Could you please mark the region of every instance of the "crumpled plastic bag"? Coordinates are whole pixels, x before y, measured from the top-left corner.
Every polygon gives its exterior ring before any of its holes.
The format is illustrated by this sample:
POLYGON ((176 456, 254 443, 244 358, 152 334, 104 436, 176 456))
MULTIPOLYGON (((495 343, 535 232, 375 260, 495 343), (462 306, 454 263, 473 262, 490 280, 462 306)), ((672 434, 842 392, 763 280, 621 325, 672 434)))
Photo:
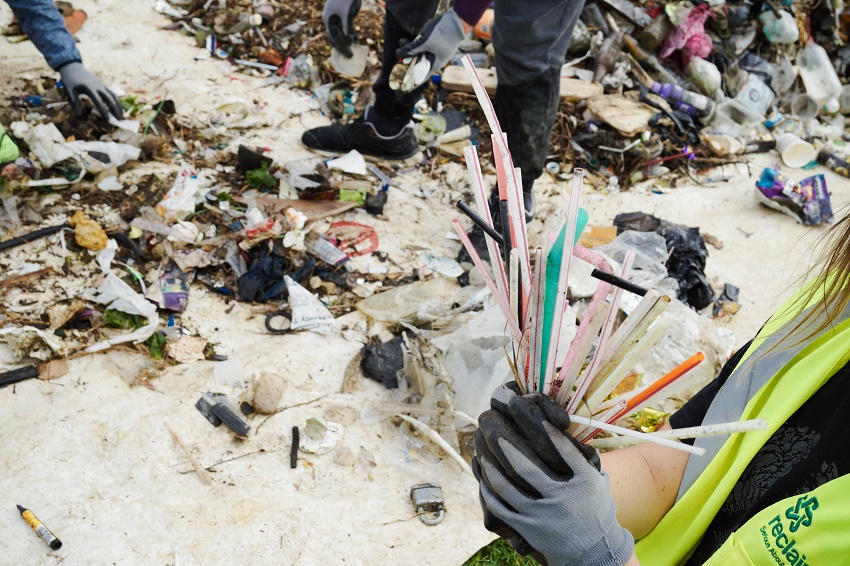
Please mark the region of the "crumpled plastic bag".
POLYGON ((95 174, 124 165, 129 161, 140 159, 141 149, 128 144, 114 142, 92 141, 74 141, 65 143, 70 149, 80 156, 87 171, 95 174))
POLYGON ((157 329, 159 322, 156 306, 148 301, 117 276, 109 273, 96 291, 92 299, 100 304, 107 304, 109 308, 130 314, 142 315, 147 319, 148 324, 133 331, 116 337, 101 341, 87 348, 86 352, 91 353, 108 349, 118 344, 132 341, 137 343, 147 340, 157 329))
POLYGON ((698 228, 693 228, 671 223, 648 214, 642 212, 618 214, 613 221, 619 233, 629 230, 645 232, 655 232, 664 237, 670 255, 666 263, 667 273, 679 283, 678 299, 699 310, 703 309, 713 301, 714 293, 705 275, 704 271, 708 255, 708 251, 698 228))

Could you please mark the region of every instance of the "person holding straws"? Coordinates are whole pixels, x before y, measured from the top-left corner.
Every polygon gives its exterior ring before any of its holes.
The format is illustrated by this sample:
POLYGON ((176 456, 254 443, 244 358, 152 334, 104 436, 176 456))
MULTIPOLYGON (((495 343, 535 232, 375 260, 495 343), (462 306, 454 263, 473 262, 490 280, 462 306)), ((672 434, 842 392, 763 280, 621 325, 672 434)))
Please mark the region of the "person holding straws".
POLYGON ((692 445, 706 452, 701 456, 648 442, 600 455, 593 446, 596 440, 581 445, 567 431, 573 424, 565 410, 546 394, 522 394, 514 383, 495 390, 489 410, 480 415, 472 467, 478 481, 486 528, 507 539, 517 551, 550 566, 746 564, 756 566, 782 564, 792 566, 844 563, 850 555, 850 541, 842 535, 850 524, 850 452, 845 419, 850 409, 850 215, 830 229, 831 245, 823 251, 817 272, 768 321, 754 339, 729 360, 720 375, 673 415, 656 435, 674 439, 685 428, 748 420, 766 421, 766 428, 745 433, 696 437, 692 445))

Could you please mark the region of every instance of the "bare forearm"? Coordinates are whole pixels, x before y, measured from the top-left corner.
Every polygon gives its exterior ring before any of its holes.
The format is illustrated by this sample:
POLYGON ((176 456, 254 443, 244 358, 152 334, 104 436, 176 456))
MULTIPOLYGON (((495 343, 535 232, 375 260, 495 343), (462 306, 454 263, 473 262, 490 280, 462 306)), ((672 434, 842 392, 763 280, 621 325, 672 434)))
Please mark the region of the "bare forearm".
POLYGON ((655 527, 674 504, 688 458, 687 453, 656 445, 646 444, 601 454, 603 467, 610 477, 610 485, 617 508, 617 519, 620 525, 629 530, 636 539, 644 537, 655 527))

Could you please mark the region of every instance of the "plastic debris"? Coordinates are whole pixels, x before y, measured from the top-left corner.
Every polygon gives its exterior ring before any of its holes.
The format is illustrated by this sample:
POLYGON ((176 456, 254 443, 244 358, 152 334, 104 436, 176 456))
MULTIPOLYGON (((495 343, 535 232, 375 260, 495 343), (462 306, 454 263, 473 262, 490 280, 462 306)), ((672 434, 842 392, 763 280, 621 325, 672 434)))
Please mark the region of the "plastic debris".
POLYGON ((832 221, 833 217, 829 194, 824 176, 818 175, 808 177, 796 183, 787 178, 778 171, 767 167, 762 173, 760 178, 756 183, 756 195, 761 203, 768 207, 786 214, 798 221, 807 225, 813 226, 832 221))
POLYGON ((207 341, 201 337, 187 335, 180 338, 177 341, 168 343, 166 349, 168 355, 178 363, 188 363, 196 361, 201 361, 205 359, 204 351, 207 345, 207 341))
POLYGON ((362 352, 361 367, 365 376, 381 383, 388 389, 396 389, 399 385, 399 378, 403 370, 404 362, 402 346, 404 342, 403 336, 400 335, 382 344, 378 339, 374 338, 368 343, 363 346, 362 352))
POLYGON ((362 155, 357 150, 353 150, 343 156, 335 159, 329 160, 326 164, 328 168, 340 170, 347 173, 365 176, 367 174, 366 163, 362 155))
POLYGON ((255 382, 253 393, 252 404, 258 413, 263 414, 274 414, 277 409, 285 389, 286 383, 282 376, 268 372, 261 372, 255 382))
POLYGON ((337 423, 330 421, 323 422, 316 418, 311 418, 306 421, 306 425, 302 429, 303 433, 300 440, 300 450, 318 455, 325 454, 333 450, 341 439, 344 432, 344 427, 337 423))
POLYGON ((323 334, 332 334, 335 327, 334 317, 323 304, 311 293, 288 276, 283 276, 289 296, 289 303, 292 310, 291 323, 292 330, 309 330, 323 334))

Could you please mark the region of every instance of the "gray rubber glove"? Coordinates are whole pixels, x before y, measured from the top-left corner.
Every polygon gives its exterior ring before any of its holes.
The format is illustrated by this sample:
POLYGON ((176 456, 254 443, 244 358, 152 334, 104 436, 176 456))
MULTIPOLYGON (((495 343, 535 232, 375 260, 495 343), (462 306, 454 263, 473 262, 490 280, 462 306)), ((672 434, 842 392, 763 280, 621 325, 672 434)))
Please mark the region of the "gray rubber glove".
POLYGON ((518 552, 532 555, 540 562, 549 566, 581 565, 586 566, 624 565, 633 553, 634 543, 632 535, 617 523, 615 506, 610 490, 608 476, 602 470, 595 450, 580 445, 565 432, 570 423, 567 414, 549 398, 538 394, 519 396, 514 388, 502 387, 495 392, 491 401, 492 409, 479 416, 480 427, 475 436, 476 457, 473 461, 473 470, 479 482, 486 527, 507 539, 518 552))
POLYGON ((346 57, 352 57, 351 45, 356 41, 356 36, 353 32, 353 22, 360 9, 361 0, 326 0, 323 10, 322 16, 328 35, 330 43, 346 57))
POLYGON ((118 120, 123 119, 123 109, 120 102, 114 93, 108 89, 100 78, 86 69, 81 62, 72 62, 65 65, 59 70, 64 87, 75 111, 79 116, 82 112, 81 95, 85 95, 89 97, 101 116, 106 120, 111 113, 118 120))
POLYGON ((396 50, 396 55, 400 60, 416 55, 423 54, 431 64, 431 73, 428 73, 428 78, 434 72, 442 69, 457 50, 465 36, 460 16, 452 9, 429 21, 415 39, 396 50))

